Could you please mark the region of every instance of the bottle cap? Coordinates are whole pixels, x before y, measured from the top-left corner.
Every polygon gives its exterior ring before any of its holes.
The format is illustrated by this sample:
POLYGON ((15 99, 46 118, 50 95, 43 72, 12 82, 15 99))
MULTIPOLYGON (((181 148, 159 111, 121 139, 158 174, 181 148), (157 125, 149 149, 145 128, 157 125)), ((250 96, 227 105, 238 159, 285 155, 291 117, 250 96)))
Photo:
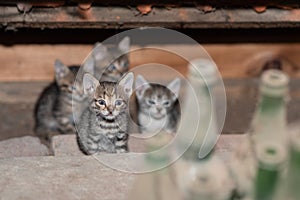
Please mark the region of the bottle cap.
POLYGON ((262 74, 261 81, 262 81, 261 88, 262 93, 265 94, 272 96, 281 96, 287 94, 288 90, 289 79, 288 75, 281 71, 282 70, 271 69, 266 71, 262 74))
POLYGON ((287 153, 285 148, 281 145, 276 143, 268 142, 262 142, 264 143, 257 144, 257 157, 259 162, 259 166, 267 170, 276 170, 282 167, 282 166, 285 162, 287 157, 287 153))

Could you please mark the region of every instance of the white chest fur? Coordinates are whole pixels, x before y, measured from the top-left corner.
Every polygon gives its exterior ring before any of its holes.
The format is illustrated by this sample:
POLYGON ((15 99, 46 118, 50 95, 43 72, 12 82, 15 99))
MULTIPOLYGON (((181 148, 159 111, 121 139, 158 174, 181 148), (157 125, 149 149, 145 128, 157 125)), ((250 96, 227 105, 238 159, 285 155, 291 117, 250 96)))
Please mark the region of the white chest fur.
POLYGON ((139 113, 138 117, 139 121, 139 123, 142 127, 141 126, 142 133, 154 133, 158 132, 166 127, 168 120, 167 116, 163 117, 165 118, 157 119, 151 118, 150 116, 143 113, 139 113))

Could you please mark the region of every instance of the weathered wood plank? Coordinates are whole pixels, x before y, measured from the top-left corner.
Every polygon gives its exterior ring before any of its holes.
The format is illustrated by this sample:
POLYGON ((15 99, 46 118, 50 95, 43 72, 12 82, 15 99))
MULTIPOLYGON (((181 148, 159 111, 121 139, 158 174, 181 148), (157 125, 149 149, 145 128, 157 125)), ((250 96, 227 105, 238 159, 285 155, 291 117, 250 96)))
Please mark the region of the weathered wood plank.
MULTIPOLYGON (((273 6, 289 6, 294 7, 300 3, 296 0, 284 0, 286 1, 278 0, 246 0, 242 1, 238 0, 187 0, 183 1, 177 0, 133 0, 129 1, 123 0, 109 0, 111 1, 103 0, 51 0, 43 1, 43 3, 39 0, 22 0, 22 2, 27 2, 36 4, 40 5, 44 5, 48 2, 47 6, 51 3, 63 3, 67 4, 78 3, 89 3, 91 2, 98 5, 138 5, 142 4, 163 5, 192 5, 199 4, 203 5, 226 6, 242 6, 251 5, 256 6, 254 5, 273 6)), ((0 4, 9 4, 18 3, 21 1, 13 0, 2 0, 0 4)))
POLYGON ((148 15, 140 15, 138 11, 134 8, 124 7, 93 7, 87 11, 80 10, 75 6, 68 6, 53 8, 41 8, 37 7, 27 14, 20 14, 15 6, 10 6, 5 8, 4 12, 0 13, 0 23, 4 28, 13 29, 28 27, 33 28, 101 28, 105 29, 110 28, 135 28, 143 26, 177 28, 255 28, 300 27, 300 9, 287 10, 270 8, 262 13, 258 13, 251 9, 218 9, 213 12, 205 13, 195 7, 175 7, 171 9, 167 9, 163 7, 154 7, 148 15))
MULTIPOLYGON (((0 58, 1 62, 0 71, 0 81, 48 81, 53 79, 54 68, 53 65, 55 59, 61 59, 66 65, 81 64, 92 48, 92 45, 16 45, 11 47, 4 46, 0 46, 0 58)), ((293 77, 300 77, 300 56, 299 58, 300 47, 299 43, 287 44, 234 44, 230 45, 222 44, 208 44, 203 46, 211 56, 219 68, 220 72, 224 78, 236 78, 257 77, 260 73, 268 61, 276 59, 282 61, 282 69, 288 73, 293 77)), ((179 71, 180 73, 185 74, 187 69, 187 61, 171 53, 168 53, 160 49, 168 48, 169 50, 175 49, 181 52, 187 52, 190 58, 197 58, 199 55, 198 49, 194 46, 184 45, 171 45, 165 46, 161 45, 156 49, 146 49, 130 52, 131 68, 147 63, 160 63, 171 67, 179 71)))

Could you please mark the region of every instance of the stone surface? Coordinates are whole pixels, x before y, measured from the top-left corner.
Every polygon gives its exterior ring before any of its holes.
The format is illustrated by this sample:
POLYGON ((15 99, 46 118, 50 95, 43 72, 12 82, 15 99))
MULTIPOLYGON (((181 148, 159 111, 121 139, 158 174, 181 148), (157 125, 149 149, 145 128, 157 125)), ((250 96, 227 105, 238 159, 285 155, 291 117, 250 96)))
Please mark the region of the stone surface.
MULTIPOLYGON (((82 155, 82 154, 78 148, 75 135, 58 135, 53 137, 53 141, 52 145, 55 157, 56 156, 73 156, 82 155)), ((245 138, 244 135, 221 135, 216 145, 216 150, 219 155, 226 160, 228 159, 229 153, 233 151, 236 146, 245 138)), ((145 147, 143 141, 144 140, 137 139, 134 135, 130 136, 129 143, 129 148, 131 152, 145 152, 145 147)))
POLYGON ((226 135, 224 134, 220 136, 216 145, 216 151, 217 153, 223 160, 228 161, 230 158, 232 152, 235 151, 241 142, 246 139, 245 134, 238 134, 226 135))
MULTIPOLYGON (((53 137, 56 149, 54 149, 57 156, 10 158, 4 158, 0 159, 0 199, 46 199, 44 200, 53 199, 83 199, 120 200, 127 199, 129 194, 132 189, 136 175, 120 172, 107 167, 96 160, 96 157, 79 155, 82 152, 79 152, 74 135, 61 135, 53 137)), ((243 135, 222 135, 218 141, 217 148, 217 152, 222 156, 225 152, 225 157, 235 148, 244 137, 243 135)), ((128 160, 119 158, 121 166, 128 166, 128 160)), ((137 142, 132 140, 133 144, 139 146, 137 142)), ((116 155, 122 156, 120 153, 116 155)))
POLYGON ((45 145, 40 143, 40 141, 37 137, 27 136, 23 136, 25 137, 14 138, 6 140, 0 141, 0 158, 11 157, 15 157, 36 156, 42 156, 49 155, 49 153, 48 149, 45 145))
POLYGON ((52 137, 52 146, 53 152, 55 156, 77 156, 84 155, 79 149, 76 139, 76 135, 72 135, 57 135, 52 137))
POLYGON ((0 159, 0 170, 1 174, 0 179, 0 199, 8 199, 12 200, 19 199, 38 199, 49 200, 56 199, 58 200, 73 199, 121 200, 126 199, 132 187, 134 180, 134 175, 113 170, 102 165, 95 159, 89 156, 59 157, 48 156, 46 157, 40 157, 0 159))

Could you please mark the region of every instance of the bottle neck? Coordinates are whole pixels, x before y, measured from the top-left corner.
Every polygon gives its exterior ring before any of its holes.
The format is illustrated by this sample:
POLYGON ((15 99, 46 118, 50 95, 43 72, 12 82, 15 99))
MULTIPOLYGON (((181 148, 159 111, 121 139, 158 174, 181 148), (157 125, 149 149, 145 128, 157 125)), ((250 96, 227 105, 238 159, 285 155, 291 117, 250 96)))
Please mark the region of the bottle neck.
MULTIPOLYGON (((291 146, 290 151, 290 170, 293 176, 294 173, 299 173, 300 169, 300 149, 298 148, 293 147, 295 146, 291 146)), ((298 180, 299 182, 300 184, 300 179, 298 180)), ((297 177, 300 178, 300 176, 297 177)))
MULTIPOLYGON (((284 96, 272 96, 264 94, 262 94, 260 101, 260 102, 255 113, 254 120, 253 118, 252 128, 255 135, 268 135, 268 136, 272 135, 276 137, 276 136, 281 135, 286 135, 285 131, 286 121, 286 101, 284 96)), ((273 138, 269 138, 267 139, 271 139, 273 138)), ((266 139, 268 138, 263 138, 266 139)))
POLYGON ((272 96, 264 94, 262 94, 261 101, 259 105, 259 110, 261 114, 268 115, 272 116, 273 115, 280 111, 285 110, 285 102, 286 104, 285 97, 283 96, 272 96))
MULTIPOLYGON (((196 131, 194 130, 193 134, 197 134, 193 137, 193 141, 189 147, 183 155, 183 158, 186 160, 198 162, 204 161, 209 159, 214 152, 214 148, 210 146, 215 144, 217 133, 217 128, 215 116, 215 111, 213 99, 211 97, 211 93, 213 89, 214 85, 212 84, 206 85, 204 81, 200 79, 193 79, 193 77, 190 81, 192 88, 194 91, 197 99, 197 103, 199 107, 199 113, 197 121, 199 123, 196 131)), ((188 104, 191 108, 189 113, 187 113, 188 117, 196 117, 192 114, 195 113, 195 105, 188 104)))

